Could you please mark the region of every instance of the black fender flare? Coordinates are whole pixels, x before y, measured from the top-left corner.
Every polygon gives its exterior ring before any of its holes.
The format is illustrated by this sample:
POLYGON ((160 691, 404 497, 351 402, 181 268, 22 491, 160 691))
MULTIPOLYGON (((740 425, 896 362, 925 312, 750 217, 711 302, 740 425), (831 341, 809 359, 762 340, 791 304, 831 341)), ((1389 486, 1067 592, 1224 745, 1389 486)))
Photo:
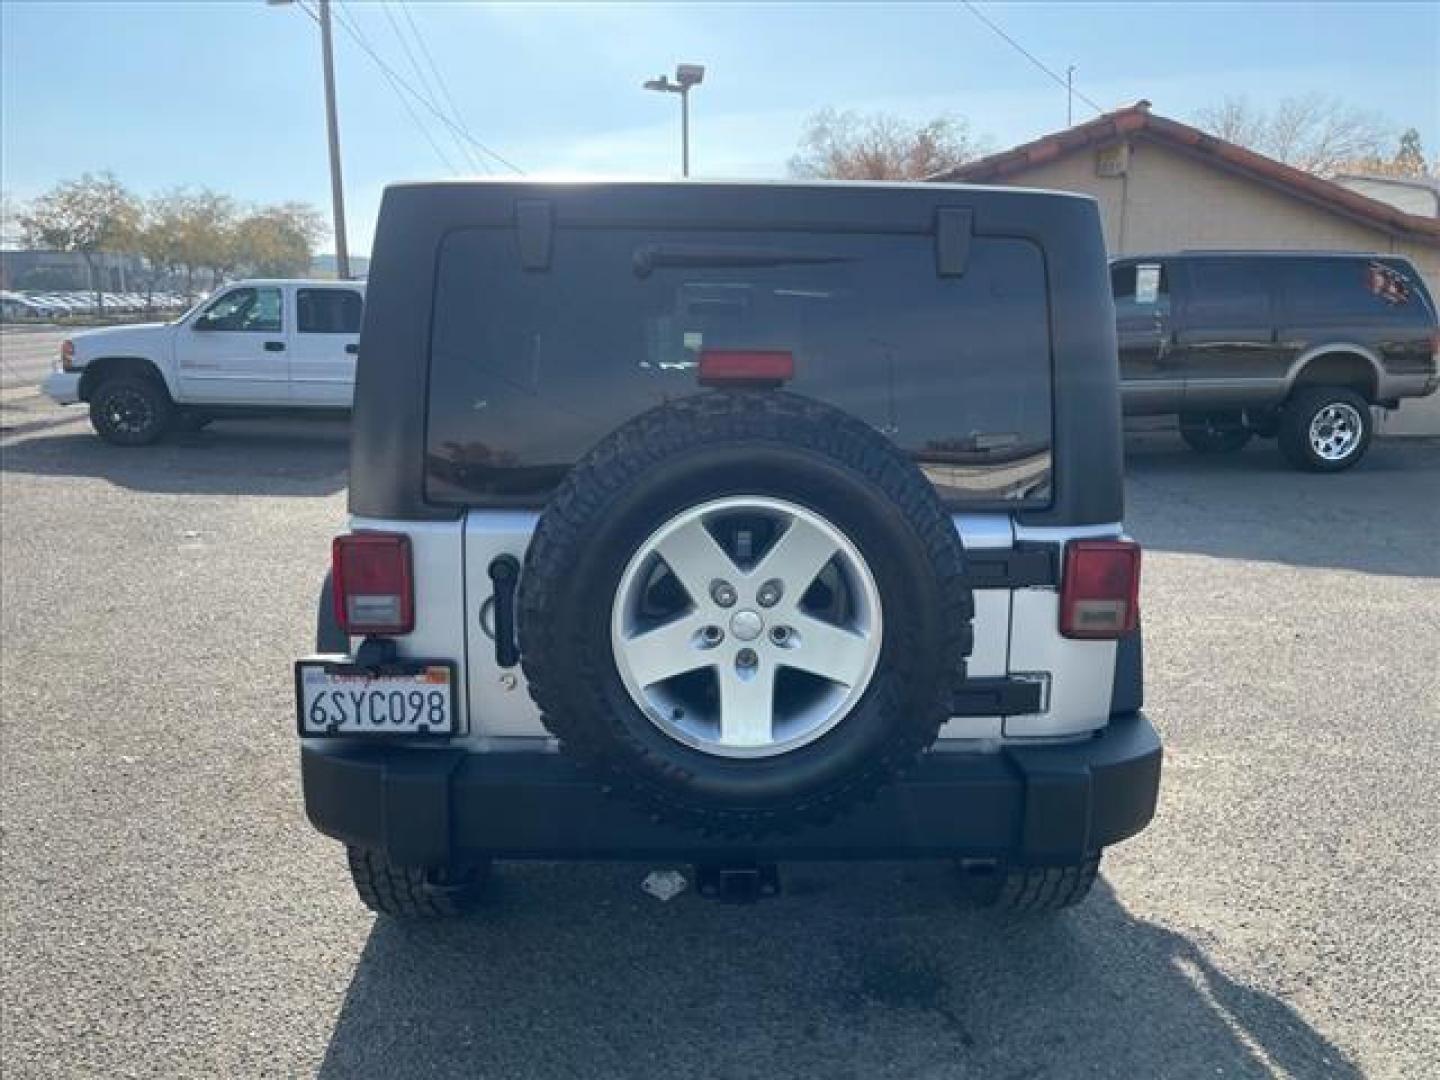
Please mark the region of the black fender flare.
POLYGON ((316 651, 320 653, 348 654, 350 650, 349 636, 340 628, 335 616, 333 579, 331 571, 327 571, 324 577, 317 606, 315 643, 316 651))

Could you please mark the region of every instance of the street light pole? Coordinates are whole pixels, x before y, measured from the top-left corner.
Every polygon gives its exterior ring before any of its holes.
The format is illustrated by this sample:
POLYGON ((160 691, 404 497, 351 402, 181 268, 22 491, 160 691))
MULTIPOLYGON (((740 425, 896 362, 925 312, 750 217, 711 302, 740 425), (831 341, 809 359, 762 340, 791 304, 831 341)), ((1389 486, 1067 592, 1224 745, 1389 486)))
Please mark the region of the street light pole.
POLYGON ((690 89, 703 81, 705 69, 702 65, 690 64, 678 64, 676 72, 676 82, 671 82, 668 76, 663 76, 643 82, 643 88, 659 92, 679 94, 681 98, 682 116, 682 176, 689 178, 689 120, 688 97, 690 89))
MULTIPOLYGON (((330 0, 317 0, 318 15, 311 14, 308 8, 301 7, 318 22, 321 33, 322 55, 329 161, 331 181, 333 226, 336 246, 336 270, 338 279, 348 280, 350 276, 348 248, 346 233, 342 175, 340 157, 334 73, 332 30, 330 0)), ((272 6, 288 6, 296 0, 265 0, 272 6)))
POLYGON ((318 0, 321 34, 329 158, 332 194, 332 208, 336 249, 336 272, 339 280, 348 280, 350 276, 348 248, 345 225, 345 216, 335 88, 330 0, 318 0))
POLYGON ((687 86, 681 89, 682 117, 682 178, 688 178, 690 174, 689 159, 689 120, 688 99, 689 87, 687 86))

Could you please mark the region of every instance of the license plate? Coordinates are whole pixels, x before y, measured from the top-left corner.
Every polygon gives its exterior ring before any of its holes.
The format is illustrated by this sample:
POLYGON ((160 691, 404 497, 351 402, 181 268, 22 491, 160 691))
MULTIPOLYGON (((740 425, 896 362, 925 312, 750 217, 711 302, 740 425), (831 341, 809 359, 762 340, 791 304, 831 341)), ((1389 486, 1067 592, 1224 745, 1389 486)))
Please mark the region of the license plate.
POLYGON ((367 669, 342 660, 304 660, 296 663, 298 729, 301 736, 454 735, 457 731, 454 697, 455 665, 448 661, 404 661, 367 669))

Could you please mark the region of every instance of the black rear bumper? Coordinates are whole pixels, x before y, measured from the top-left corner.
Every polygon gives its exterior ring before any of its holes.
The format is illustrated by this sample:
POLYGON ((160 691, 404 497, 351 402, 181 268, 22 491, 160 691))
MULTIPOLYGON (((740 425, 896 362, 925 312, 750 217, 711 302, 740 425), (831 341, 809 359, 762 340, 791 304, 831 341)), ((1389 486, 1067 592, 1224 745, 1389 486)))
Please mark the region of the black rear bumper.
POLYGON ((748 844, 711 838, 651 821, 602 793, 598 784, 557 753, 489 753, 339 744, 302 747, 301 760, 307 815, 320 832, 352 845, 381 852, 398 865, 437 866, 462 858, 756 860, 994 857, 1037 864, 1065 862, 1138 833, 1153 818, 1163 755, 1158 735, 1142 712, 1114 717, 1102 734, 1081 743, 1005 749, 989 755, 931 752, 909 775, 836 822, 748 844))

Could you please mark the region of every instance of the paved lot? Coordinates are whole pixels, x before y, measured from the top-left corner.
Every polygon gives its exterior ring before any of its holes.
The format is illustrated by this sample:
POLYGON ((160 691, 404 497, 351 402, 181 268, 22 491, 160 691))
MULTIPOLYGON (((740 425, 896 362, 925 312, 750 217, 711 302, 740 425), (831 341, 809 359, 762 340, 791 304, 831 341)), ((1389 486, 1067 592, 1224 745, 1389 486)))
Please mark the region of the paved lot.
POLYGON ((414 929, 376 922, 351 896, 338 849, 305 826, 297 790, 288 662, 309 644, 314 590, 343 512, 347 438, 343 425, 230 424, 150 451, 120 452, 22 388, 4 398, 3 473, 3 1074, 7 1076, 857 1077, 1042 1076, 1421 1076, 1440 1068, 1440 798, 1433 778, 1440 742, 1440 443, 1382 444, 1359 472, 1329 479, 1285 472, 1270 449, 1205 463, 1160 437, 1132 444, 1131 524, 1145 543, 1150 708, 1169 739, 1163 804, 1153 829, 1108 857, 1104 881, 1086 907, 1059 917, 1014 921, 958 908, 943 866, 792 868, 786 897, 748 909, 711 905, 688 893, 663 906, 638 890, 644 867, 506 867, 490 908, 469 924, 414 929))
POLYGON ((8 326, 0 329, 0 389, 7 390, 24 387, 33 387, 51 370, 59 351, 60 344, 68 332, 46 326, 8 326))

